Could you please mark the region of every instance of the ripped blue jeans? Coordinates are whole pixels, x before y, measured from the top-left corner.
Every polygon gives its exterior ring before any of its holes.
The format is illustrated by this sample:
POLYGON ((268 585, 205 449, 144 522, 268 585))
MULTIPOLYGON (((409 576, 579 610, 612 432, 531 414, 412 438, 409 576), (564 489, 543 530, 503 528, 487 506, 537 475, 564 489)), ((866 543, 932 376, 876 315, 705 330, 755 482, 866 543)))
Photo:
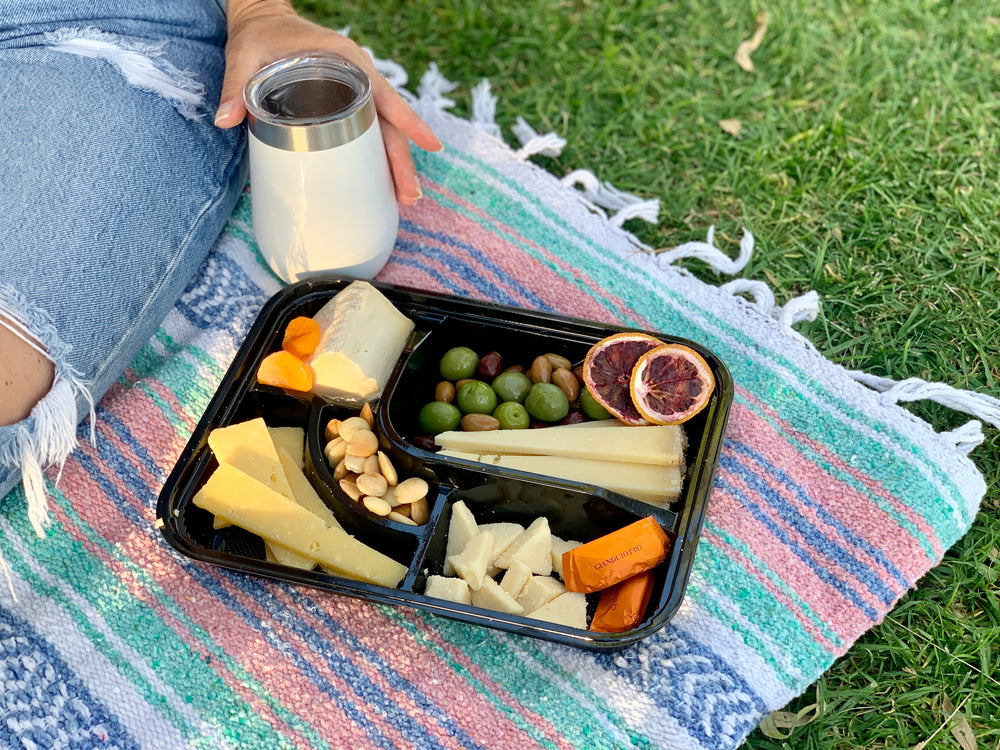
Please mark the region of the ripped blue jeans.
POLYGON ((246 180, 243 130, 221 131, 212 124, 224 72, 225 13, 218 0, 173 0, 161 3, 108 0, 74 3, 45 0, 1 0, 0 5, 0 261, 0 314, 14 331, 39 342, 55 368, 55 384, 23 422, 0 427, 0 499, 24 477, 31 519, 39 531, 46 518, 41 469, 62 462, 75 445, 77 424, 121 374, 185 289, 225 224, 246 180))

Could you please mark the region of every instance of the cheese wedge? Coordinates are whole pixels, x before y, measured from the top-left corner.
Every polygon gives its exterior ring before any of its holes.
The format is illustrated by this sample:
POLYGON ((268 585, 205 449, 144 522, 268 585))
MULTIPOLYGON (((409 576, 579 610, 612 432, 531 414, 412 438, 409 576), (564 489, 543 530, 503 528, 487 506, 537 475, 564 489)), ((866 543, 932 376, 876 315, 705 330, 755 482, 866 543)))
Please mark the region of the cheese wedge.
POLYGON ((514 598, 491 578, 487 577, 483 581, 483 585, 478 589, 471 590, 471 598, 473 606, 509 614, 523 614, 523 608, 514 598))
POLYGON ((487 575, 494 576, 502 570, 495 563, 496 559, 502 555, 513 542, 525 529, 521 524, 509 522, 496 522, 487 524, 481 524, 478 528, 482 531, 490 531, 494 538, 494 545, 490 562, 487 569, 487 575))
POLYGON ((462 604, 472 604, 471 594, 467 583, 460 578, 431 575, 427 577, 425 587, 424 594, 429 597, 442 599, 462 604))
POLYGON ((312 512, 230 465, 222 463, 192 499, 196 506, 225 517, 235 524, 272 542, 317 561, 331 571, 341 571, 353 578, 393 588, 399 585, 406 573, 406 567, 351 537, 343 529, 328 526, 312 512))
POLYGON ((321 329, 321 338, 316 350, 305 361, 313 373, 314 381, 311 392, 331 401, 354 405, 373 400, 380 395, 414 326, 413 321, 398 311, 386 297, 367 281, 354 281, 335 295, 313 317, 321 329))
POLYGON ((563 553, 580 546, 580 542, 573 540, 564 540, 553 535, 551 554, 553 571, 561 578, 563 574, 562 567, 562 561, 563 553))
POLYGON ((525 584, 520 593, 514 598, 522 606, 525 612, 529 613, 537 609, 558 596, 566 592, 565 586, 558 580, 549 576, 532 576, 525 584))
POLYGON ((299 470, 304 470, 305 436, 305 430, 301 427, 288 426, 284 427, 277 427, 269 426, 268 430, 275 447, 284 449, 294 460, 299 470))
POLYGON ((566 592, 526 615, 531 618, 581 629, 587 629, 586 612, 586 599, 584 594, 576 592, 566 592))
POLYGON ((546 517, 540 516, 511 543, 503 553, 494 560, 494 564, 500 569, 508 569, 514 562, 519 560, 535 574, 546 576, 552 572, 551 555, 551 537, 550 528, 546 517))
POLYGON ((500 587, 512 597, 517 598, 521 593, 524 587, 532 576, 532 572, 530 568, 520 560, 514 560, 510 567, 506 570, 500 583, 500 587))
POLYGON ((286 566, 304 570, 312 570, 316 565, 316 561, 287 548, 269 541, 265 546, 266 556, 268 560, 286 566))
POLYGON ((282 467, 268 428, 263 418, 259 417, 212 430, 208 437, 209 446, 220 464, 228 464, 290 499, 294 497, 282 467))
POLYGON ((556 456, 592 460, 624 462, 664 466, 679 465, 683 462, 684 434, 680 424, 644 427, 612 426, 590 429, 583 429, 571 426, 556 426, 532 430, 448 431, 435 435, 435 443, 445 449, 470 453, 556 456))
POLYGON ((680 495, 683 477, 681 465, 664 466, 549 456, 494 455, 442 450, 439 455, 464 459, 541 475, 579 482, 605 488, 645 502, 662 505, 675 501, 680 495))
POLYGON ((443 572, 445 576, 453 575, 455 571, 450 559, 454 556, 461 553, 470 540, 479 534, 479 530, 476 520, 467 506, 463 501, 459 500, 452 505, 446 546, 445 561, 443 568, 443 572))
POLYGON ((480 532, 468 542, 460 553, 447 558, 456 574, 464 580, 472 591, 476 591, 483 585, 484 579, 487 579, 486 570, 490 560, 493 543, 493 536, 488 532, 480 532))
POLYGON ((331 509, 325 504, 301 469, 297 465, 292 457, 283 448, 278 447, 277 454, 292 492, 292 499, 331 526, 341 527, 331 509))

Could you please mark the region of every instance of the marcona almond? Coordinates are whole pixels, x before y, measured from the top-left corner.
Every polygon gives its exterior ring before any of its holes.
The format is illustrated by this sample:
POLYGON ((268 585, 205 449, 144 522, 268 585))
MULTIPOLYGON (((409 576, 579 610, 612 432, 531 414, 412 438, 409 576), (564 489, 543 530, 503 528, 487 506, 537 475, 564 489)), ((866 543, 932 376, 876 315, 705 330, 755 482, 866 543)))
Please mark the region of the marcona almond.
POLYGON ((464 431, 486 431, 497 430, 501 427, 498 419, 488 414, 469 413, 463 416, 461 420, 461 429, 464 431))
POLYGON ((341 438, 337 437, 326 445, 324 449, 324 454, 329 466, 334 467, 343 459, 347 452, 348 443, 341 438))
POLYGON ((414 526, 419 525, 411 519, 405 516, 394 510, 389 512, 387 518, 394 521, 408 525, 414 526))
POLYGON ((334 480, 338 482, 348 476, 350 472, 347 468, 344 460, 342 459, 336 466, 333 471, 333 476, 334 480))
POLYGON ((357 501, 362 497, 362 494, 354 481, 345 478, 338 483, 340 487, 352 500, 357 501))
POLYGON ((363 505, 371 512, 380 516, 388 516, 392 510, 391 506, 379 497, 369 496, 365 496, 362 501, 363 505))
POLYGON ((339 427, 341 420, 335 418, 328 421, 325 430, 325 438, 328 442, 333 440, 339 436, 339 427))
POLYGON ((374 432, 366 429, 355 432, 348 441, 347 454, 352 455, 367 457, 376 453, 378 449, 378 439, 374 432))
POLYGON ((372 408, 368 402, 365 402, 360 412, 360 417, 366 421, 370 428, 374 426, 374 414, 372 408))
POLYGON ((342 421, 339 427, 339 435, 345 440, 349 442, 354 434, 359 430, 370 430, 370 427, 364 419, 358 416, 354 416, 342 421))
POLYGON ((376 455, 380 471, 385 478, 389 486, 393 486, 398 484, 398 474, 387 454, 382 451, 378 451, 376 455))
POLYGON ((418 525, 424 525, 429 519, 429 504, 425 496, 410 504, 410 518, 418 525))
POLYGON ((356 483, 357 488, 362 494, 371 496, 380 497, 386 493, 387 485, 385 478, 381 474, 371 473, 364 473, 357 478, 356 483))
POLYGON ((422 477, 411 477, 397 484, 395 491, 395 499, 401 504, 405 504, 412 503, 421 498, 426 496, 429 490, 429 485, 422 477))
POLYGON ((364 471, 363 473, 377 473, 381 474, 377 457, 378 456, 374 454, 365 458, 364 471))
POLYGON ((355 473, 364 473, 366 457, 354 456, 347 454, 344 458, 345 464, 348 470, 355 473))

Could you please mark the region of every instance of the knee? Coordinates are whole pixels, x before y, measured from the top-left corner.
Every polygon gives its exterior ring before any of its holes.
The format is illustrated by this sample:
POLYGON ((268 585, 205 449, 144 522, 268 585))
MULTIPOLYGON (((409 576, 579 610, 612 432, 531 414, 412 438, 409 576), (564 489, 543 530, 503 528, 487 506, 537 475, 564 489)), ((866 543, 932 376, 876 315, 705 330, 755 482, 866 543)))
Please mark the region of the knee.
POLYGON ((54 364, 45 354, 39 343, 20 331, 12 321, 0 315, 0 425, 10 425, 27 418, 33 408, 52 387, 55 374, 54 364))

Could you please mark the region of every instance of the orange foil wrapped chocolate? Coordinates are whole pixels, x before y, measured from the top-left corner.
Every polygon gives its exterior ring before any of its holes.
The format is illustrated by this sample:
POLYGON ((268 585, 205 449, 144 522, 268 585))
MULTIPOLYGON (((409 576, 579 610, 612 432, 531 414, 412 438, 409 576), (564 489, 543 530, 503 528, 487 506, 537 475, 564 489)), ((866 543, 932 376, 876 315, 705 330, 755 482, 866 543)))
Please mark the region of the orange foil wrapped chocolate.
POLYGON ((670 546, 669 538, 657 521, 650 516, 564 553, 563 558, 563 577, 567 590, 588 593, 605 589, 637 574, 651 569, 665 560, 670 546))
POLYGON ((603 591, 590 626, 590 631, 614 633, 630 630, 639 622, 646 610, 652 591, 654 575, 652 571, 646 571, 628 578, 603 591))

